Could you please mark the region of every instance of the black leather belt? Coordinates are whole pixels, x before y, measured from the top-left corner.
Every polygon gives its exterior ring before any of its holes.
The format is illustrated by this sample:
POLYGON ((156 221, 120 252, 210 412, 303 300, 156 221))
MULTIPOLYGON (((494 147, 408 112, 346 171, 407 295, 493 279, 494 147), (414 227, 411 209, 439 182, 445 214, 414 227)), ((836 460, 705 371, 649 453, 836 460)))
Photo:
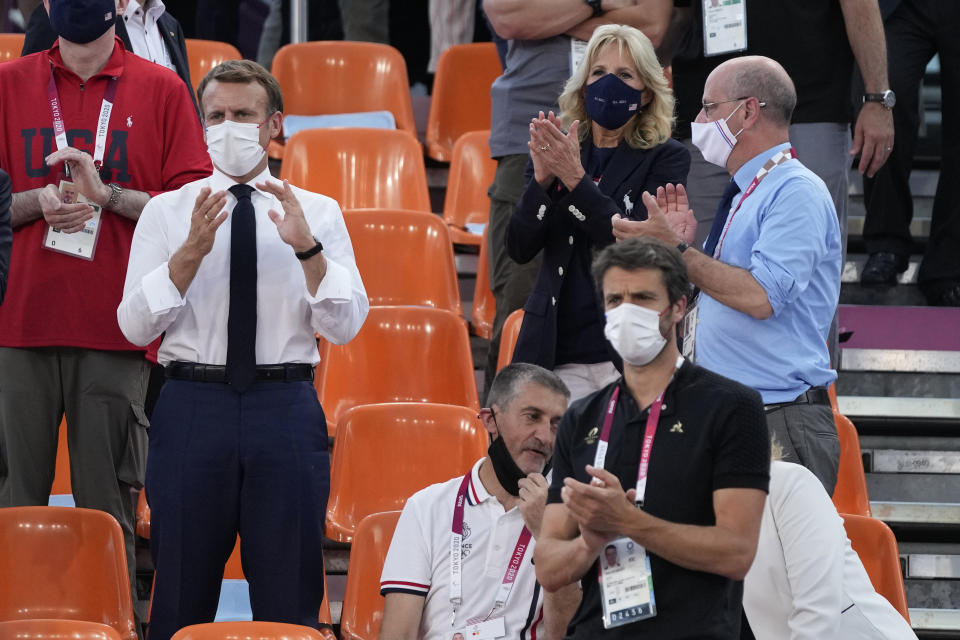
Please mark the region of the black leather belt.
MULTIPOLYGON (((214 383, 228 383, 230 379, 227 367, 223 365, 214 365, 176 361, 165 366, 165 377, 172 379, 214 383)), ((255 370, 255 380, 273 382, 312 381, 314 377, 314 365, 303 363, 287 363, 289 364, 258 365, 255 370)))
POLYGON ((792 401, 765 405, 765 412, 770 412, 786 406, 803 404, 820 405, 830 405, 830 399, 827 390, 823 387, 812 387, 792 401))

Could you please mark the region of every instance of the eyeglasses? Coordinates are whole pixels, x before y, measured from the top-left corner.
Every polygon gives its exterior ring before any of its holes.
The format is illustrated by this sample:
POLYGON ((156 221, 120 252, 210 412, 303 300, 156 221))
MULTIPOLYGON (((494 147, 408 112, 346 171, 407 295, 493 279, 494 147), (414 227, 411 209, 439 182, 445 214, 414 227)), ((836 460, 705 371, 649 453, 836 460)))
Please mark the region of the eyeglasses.
MULTIPOLYGON (((710 110, 719 105, 749 99, 750 96, 743 96, 733 99, 710 102, 702 102, 702 108, 705 114, 708 118, 711 115, 710 110)), ((758 101, 758 105, 762 108, 766 106, 766 101, 758 101)))

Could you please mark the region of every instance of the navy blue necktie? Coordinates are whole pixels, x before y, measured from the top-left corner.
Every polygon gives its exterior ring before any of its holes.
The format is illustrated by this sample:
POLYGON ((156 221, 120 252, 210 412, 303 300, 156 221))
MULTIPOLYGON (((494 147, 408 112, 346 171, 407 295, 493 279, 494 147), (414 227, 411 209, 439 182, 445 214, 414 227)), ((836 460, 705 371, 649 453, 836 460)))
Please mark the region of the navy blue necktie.
POLYGON ((257 282, 256 220, 251 197, 253 187, 243 184, 236 184, 229 189, 238 201, 232 212, 231 246, 227 358, 226 363, 231 384, 239 393, 249 388, 254 381, 256 362, 257 282))
POLYGON ((712 258, 731 208, 733 198, 741 191, 735 180, 731 179, 723 193, 713 221, 711 229, 704 247, 704 253, 712 258))

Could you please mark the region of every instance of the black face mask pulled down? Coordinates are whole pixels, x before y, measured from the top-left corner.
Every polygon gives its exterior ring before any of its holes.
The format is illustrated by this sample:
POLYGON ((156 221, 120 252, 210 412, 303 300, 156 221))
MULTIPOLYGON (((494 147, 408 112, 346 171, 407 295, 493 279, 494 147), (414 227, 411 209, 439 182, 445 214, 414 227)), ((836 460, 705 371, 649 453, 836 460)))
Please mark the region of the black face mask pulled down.
POLYGON ((527 476, 518 466, 507 449, 502 437, 497 436, 488 447, 488 457, 492 464, 498 481, 507 492, 514 496, 519 496, 519 480, 527 476))

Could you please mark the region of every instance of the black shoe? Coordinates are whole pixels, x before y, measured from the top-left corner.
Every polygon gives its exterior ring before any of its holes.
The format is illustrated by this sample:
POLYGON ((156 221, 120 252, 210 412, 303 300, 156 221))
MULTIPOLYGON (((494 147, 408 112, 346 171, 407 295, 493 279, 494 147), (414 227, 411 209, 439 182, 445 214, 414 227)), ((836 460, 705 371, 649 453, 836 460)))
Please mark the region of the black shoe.
POLYGON ((908 266, 908 259, 892 252, 881 251, 870 255, 861 274, 861 285, 896 285, 898 274, 904 272, 908 266))
POLYGON ((960 307, 960 283, 956 283, 951 286, 941 289, 938 294, 929 298, 928 302, 934 306, 943 306, 960 307))

